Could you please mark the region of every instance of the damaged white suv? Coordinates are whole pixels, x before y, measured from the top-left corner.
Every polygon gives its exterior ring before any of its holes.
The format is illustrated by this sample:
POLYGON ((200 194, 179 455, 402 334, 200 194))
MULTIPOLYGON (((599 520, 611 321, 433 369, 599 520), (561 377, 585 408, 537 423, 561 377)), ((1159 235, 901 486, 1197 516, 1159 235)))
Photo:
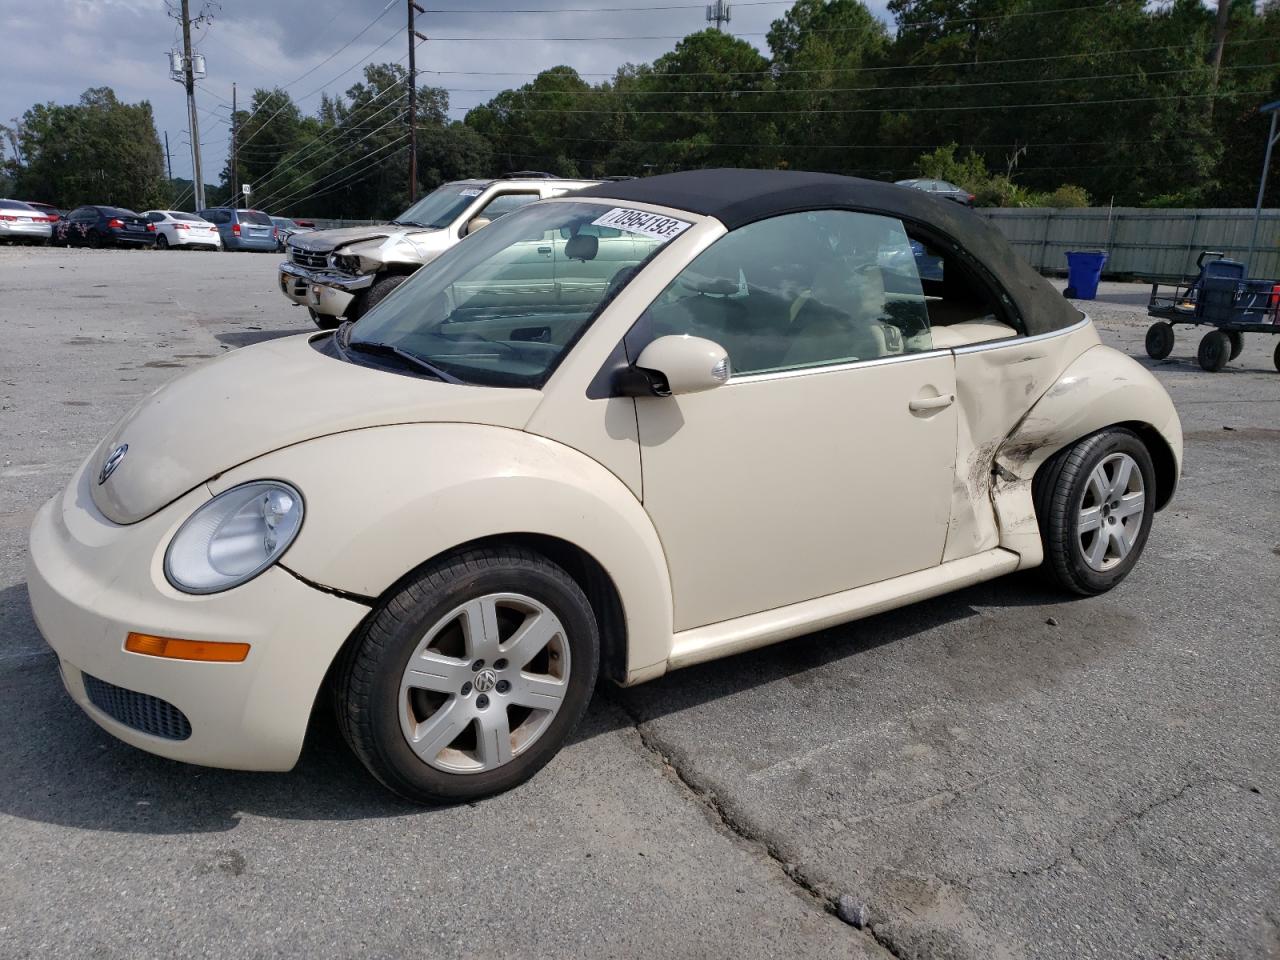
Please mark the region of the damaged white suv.
MULTIPOLYGON (((324 330, 336 327, 342 318, 355 320, 399 285, 404 279, 472 232, 529 203, 592 186, 598 181, 561 179, 547 174, 516 175, 500 179, 456 181, 444 184, 385 225, 341 228, 294 234, 287 246, 288 259, 279 266, 278 283, 283 294, 294 303, 307 307, 315 323, 324 330)), ((557 244, 549 243, 528 252, 533 258, 550 260, 555 256, 557 244)))

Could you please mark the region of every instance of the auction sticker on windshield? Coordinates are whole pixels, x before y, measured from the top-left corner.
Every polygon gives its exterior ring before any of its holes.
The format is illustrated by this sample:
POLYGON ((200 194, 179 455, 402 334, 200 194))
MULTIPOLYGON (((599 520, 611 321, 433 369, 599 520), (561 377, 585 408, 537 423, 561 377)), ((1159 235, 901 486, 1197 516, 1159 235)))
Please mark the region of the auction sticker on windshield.
POLYGON ((593 225, 613 228, 644 235, 657 240, 670 240, 689 228, 691 223, 662 215, 634 209, 614 208, 593 221, 593 225))

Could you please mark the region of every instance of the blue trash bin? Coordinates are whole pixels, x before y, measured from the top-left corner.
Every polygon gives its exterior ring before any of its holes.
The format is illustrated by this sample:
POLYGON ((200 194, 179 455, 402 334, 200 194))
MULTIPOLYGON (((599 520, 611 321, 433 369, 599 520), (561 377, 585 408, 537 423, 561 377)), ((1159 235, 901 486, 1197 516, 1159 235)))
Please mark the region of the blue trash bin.
POLYGON ((1095 299, 1103 267, 1107 259, 1107 254, 1102 251, 1068 251, 1066 255, 1068 266, 1068 283, 1066 295, 1076 299, 1091 300, 1095 299))

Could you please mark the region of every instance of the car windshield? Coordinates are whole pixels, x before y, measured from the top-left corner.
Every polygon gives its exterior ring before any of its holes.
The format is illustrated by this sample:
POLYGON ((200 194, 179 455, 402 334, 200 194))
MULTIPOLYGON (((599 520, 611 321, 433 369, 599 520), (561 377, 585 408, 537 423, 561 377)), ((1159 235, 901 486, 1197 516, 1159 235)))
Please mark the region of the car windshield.
POLYGON ((169 216, 176 220, 190 222, 206 222, 200 217, 193 214, 177 211, 170 211, 169 216))
POLYGON ((438 229, 446 227, 483 192, 483 187, 465 183, 444 184, 417 202, 392 222, 409 224, 438 229))
POLYGON ((648 256, 690 226, 691 222, 605 204, 575 201, 534 204, 500 219, 447 251, 362 317, 350 330, 349 345, 359 351, 362 345, 391 345, 468 383, 515 387, 541 387, 602 306, 633 277, 648 256))
POLYGON ((107 207, 100 207, 99 210, 105 215, 109 217, 138 217, 137 213, 131 210, 123 208, 107 207))
POLYGON ((7 209, 20 210, 28 212, 40 212, 35 208, 23 202, 10 200, 0 200, 0 209, 7 209))

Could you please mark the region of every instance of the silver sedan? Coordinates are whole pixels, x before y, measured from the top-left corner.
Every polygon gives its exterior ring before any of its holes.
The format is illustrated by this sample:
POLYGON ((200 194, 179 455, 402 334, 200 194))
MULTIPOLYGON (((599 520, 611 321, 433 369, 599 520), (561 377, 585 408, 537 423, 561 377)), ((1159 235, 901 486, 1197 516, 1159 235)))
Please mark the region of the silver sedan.
POLYGON ((21 201, 0 199, 0 241, 25 241, 43 243, 48 242, 52 233, 52 225, 56 219, 21 201))

